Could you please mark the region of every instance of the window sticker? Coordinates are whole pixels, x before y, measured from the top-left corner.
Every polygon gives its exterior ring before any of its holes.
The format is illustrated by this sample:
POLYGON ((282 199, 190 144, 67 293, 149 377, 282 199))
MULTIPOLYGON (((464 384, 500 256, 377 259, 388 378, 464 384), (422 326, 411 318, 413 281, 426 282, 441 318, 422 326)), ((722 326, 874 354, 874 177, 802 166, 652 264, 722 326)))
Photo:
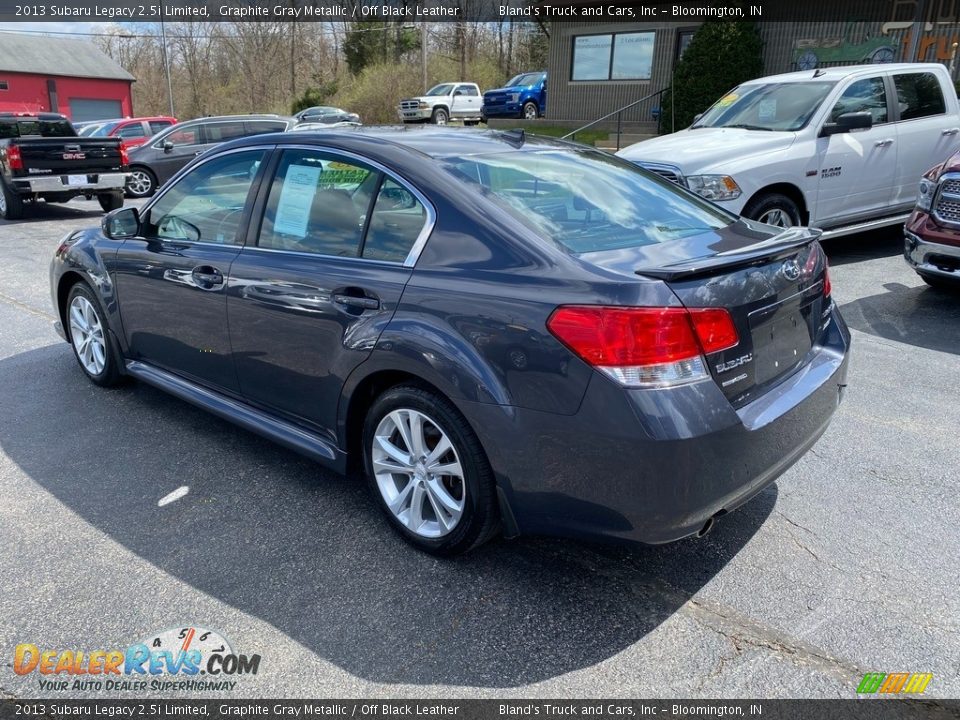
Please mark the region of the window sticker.
POLYGON ((774 98, 769 98, 760 101, 758 104, 758 120, 762 122, 768 122, 775 121, 777 113, 777 100, 774 98))
POLYGON ((298 165, 291 165, 287 170, 280 196, 274 224, 273 232, 302 238, 306 237, 309 218, 313 200, 316 194, 322 168, 298 165))
POLYGON ((739 99, 738 95, 734 93, 730 93, 720 99, 716 104, 720 107, 726 107, 731 105, 739 99))

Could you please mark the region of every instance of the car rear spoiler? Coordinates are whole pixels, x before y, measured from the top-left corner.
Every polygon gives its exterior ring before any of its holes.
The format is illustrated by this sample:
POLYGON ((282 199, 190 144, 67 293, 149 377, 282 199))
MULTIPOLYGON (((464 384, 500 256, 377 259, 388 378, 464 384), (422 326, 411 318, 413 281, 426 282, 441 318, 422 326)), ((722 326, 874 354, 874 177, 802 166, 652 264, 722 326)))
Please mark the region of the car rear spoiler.
POLYGON ((664 266, 647 268, 639 268, 634 271, 637 275, 669 281, 690 279, 701 276, 714 274, 718 271, 768 262, 790 254, 795 250, 819 239, 823 231, 815 228, 794 227, 756 243, 706 256, 683 261, 664 266))

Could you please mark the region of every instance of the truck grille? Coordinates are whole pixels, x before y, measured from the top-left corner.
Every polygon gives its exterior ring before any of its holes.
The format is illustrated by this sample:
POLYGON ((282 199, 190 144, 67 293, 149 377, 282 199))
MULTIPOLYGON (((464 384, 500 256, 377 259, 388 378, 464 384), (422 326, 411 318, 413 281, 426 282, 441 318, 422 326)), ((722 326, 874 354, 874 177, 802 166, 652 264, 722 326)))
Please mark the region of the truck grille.
POLYGON ((400 104, 402 110, 417 110, 419 105, 419 101, 413 100, 403 100, 400 104))
POLYGON ((655 173, 668 180, 677 184, 684 185, 683 177, 679 168, 669 165, 653 163, 646 163, 640 162, 641 167, 655 173))
POLYGON ((946 179, 941 183, 933 213, 936 219, 946 225, 960 226, 960 179, 946 179))

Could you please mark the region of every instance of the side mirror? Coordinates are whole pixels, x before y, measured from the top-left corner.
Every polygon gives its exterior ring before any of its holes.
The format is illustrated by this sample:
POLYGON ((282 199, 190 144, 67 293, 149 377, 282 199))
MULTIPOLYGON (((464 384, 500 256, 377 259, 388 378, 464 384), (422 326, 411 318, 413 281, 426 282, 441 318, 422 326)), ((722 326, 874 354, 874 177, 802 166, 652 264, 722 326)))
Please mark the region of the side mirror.
POLYGON ((703 117, 704 113, 699 113, 694 116, 692 124, 696 124, 703 117))
POLYGON ((824 124, 820 132, 821 137, 845 133, 858 129, 868 129, 872 127, 873 123, 873 119, 872 114, 868 111, 845 113, 838 116, 835 122, 829 122, 824 124))
POLYGON ((102 218, 101 227, 104 236, 110 239, 122 239, 138 236, 140 228, 140 219, 138 209, 134 207, 127 207, 114 210, 108 213, 102 218))
POLYGON ((165 153, 169 153, 175 148, 172 142, 168 140, 165 140, 162 145, 162 148, 165 153))

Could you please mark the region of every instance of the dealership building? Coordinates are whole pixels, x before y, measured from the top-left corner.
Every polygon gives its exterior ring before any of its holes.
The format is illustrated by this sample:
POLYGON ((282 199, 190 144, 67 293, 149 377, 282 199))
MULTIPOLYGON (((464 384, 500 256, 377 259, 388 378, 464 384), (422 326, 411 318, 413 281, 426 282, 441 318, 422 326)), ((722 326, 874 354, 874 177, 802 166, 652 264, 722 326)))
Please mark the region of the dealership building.
POLYGON ((131 89, 134 77, 91 43, 79 40, 9 33, 0 33, 0 111, 27 112, 47 111, 63 113, 76 122, 133 116, 131 89))
MULTIPOLYGON (((671 86, 674 68, 701 23, 696 21, 578 22, 563 21, 550 23, 548 116, 553 120, 587 123, 651 94, 652 98, 623 113, 622 120, 634 122, 652 122, 661 98, 655 94, 671 86)), ((877 13, 877 0, 870 0, 860 15, 879 19, 855 21, 857 2, 837 3, 838 20, 801 20, 789 22, 757 22, 764 44, 763 58, 765 75, 832 66, 917 60, 950 63, 954 42, 960 42, 960 28, 954 15, 948 23, 933 15, 933 22, 918 25, 908 19, 915 4, 912 0, 891 1, 887 21, 885 12, 877 13)), ((933 3, 931 13, 939 7, 933 3)))

